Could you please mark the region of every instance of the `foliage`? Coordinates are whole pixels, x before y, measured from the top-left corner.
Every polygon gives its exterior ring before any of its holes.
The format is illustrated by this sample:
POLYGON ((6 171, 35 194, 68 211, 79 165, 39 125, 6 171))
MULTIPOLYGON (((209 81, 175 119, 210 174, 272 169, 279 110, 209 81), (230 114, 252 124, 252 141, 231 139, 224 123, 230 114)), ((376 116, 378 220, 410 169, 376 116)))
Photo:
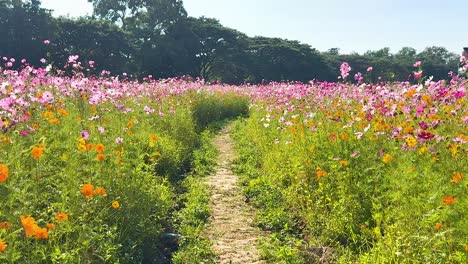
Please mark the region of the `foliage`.
POLYGON ((182 197, 184 207, 177 213, 177 219, 179 220, 178 229, 182 237, 179 248, 173 257, 173 263, 215 263, 214 258, 214 252, 212 251, 210 242, 203 235, 204 228, 209 218, 210 212, 209 203, 210 197, 208 187, 200 181, 201 178, 213 172, 216 165, 218 154, 216 149, 211 141, 214 135, 212 131, 206 130, 201 134, 201 147, 194 152, 193 167, 192 174, 184 180, 183 184, 187 190, 182 197))
MULTIPOLYGON (((333 48, 326 52, 319 52, 307 44, 279 38, 249 37, 239 31, 223 26, 217 19, 202 17, 188 17, 181 0, 147 0, 143 1, 127 0, 89 0, 94 6, 94 16, 75 19, 51 17, 50 11, 41 8, 38 0, 22 1, 2 0, 0 4, 0 55, 5 58, 28 59, 30 65, 41 66, 44 62, 39 61, 45 56, 46 51, 52 52, 45 63, 52 63, 60 69, 65 64, 69 55, 81 55, 83 62, 96 61, 95 67, 88 74, 97 74, 106 69, 114 74, 124 74, 136 76, 141 80, 149 76, 153 78, 168 78, 185 75, 211 82, 220 82, 233 84, 252 83, 263 83, 271 81, 300 81, 306 83, 312 80, 335 81, 342 61, 346 61, 353 65, 352 75, 362 73, 368 81, 399 81, 414 80, 408 74, 411 70, 411 63, 418 60, 424 61, 425 76, 433 76, 434 80, 449 79, 448 72, 458 72, 458 56, 441 47, 429 47, 418 54, 413 48, 405 47, 393 54, 386 48, 361 54, 340 54, 338 48, 333 48), (45 40, 51 40, 51 49, 40 44, 45 40), (375 69, 371 72, 365 71, 371 66, 375 69)), ((17 69, 21 67, 20 62, 12 63, 12 68, 17 69)))

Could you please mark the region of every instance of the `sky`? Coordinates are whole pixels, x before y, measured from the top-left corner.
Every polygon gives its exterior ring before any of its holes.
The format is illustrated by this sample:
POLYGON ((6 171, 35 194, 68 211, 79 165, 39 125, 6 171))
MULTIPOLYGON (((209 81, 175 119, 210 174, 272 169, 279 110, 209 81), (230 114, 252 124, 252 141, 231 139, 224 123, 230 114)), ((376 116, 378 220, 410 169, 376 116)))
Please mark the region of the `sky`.
MULTIPOLYGON (((251 36, 279 37, 298 41, 308 44, 321 51, 325 51, 331 48, 340 48, 340 53, 348 53, 355 52, 362 53, 368 50, 377 50, 388 46, 393 54, 405 46, 413 47, 420 51, 429 46, 442 46, 455 53, 461 53, 463 47, 468 45, 468 0, 379 0, 235 0, 184 0, 184 5, 189 15, 196 17, 203 16, 216 18, 225 26, 232 28, 251 36)), ((92 13, 92 5, 86 0, 42 0, 43 7, 56 10, 52 13, 56 16, 62 15, 73 17, 92 13)))

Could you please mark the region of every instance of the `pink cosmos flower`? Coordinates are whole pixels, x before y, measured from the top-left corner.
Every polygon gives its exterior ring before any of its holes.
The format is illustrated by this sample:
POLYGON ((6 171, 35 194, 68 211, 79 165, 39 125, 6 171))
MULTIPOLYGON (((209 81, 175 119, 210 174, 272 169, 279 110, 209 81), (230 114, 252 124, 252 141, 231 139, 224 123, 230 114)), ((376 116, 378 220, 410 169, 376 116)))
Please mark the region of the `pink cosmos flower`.
POLYGON ((77 59, 78 61, 79 55, 70 55, 68 58, 68 63, 75 63, 76 61, 77 59))
POLYGON ((373 71, 373 67, 368 67, 367 70, 367 72, 369 72, 373 71))
POLYGON ((414 73, 414 77, 415 79, 419 79, 422 78, 423 72, 424 71, 419 71, 414 73))
POLYGON ((117 144, 121 144, 123 142, 123 138, 121 137, 119 137, 115 139, 115 141, 117 144))
POLYGON ((349 76, 349 73, 352 69, 348 63, 347 62, 343 62, 340 67, 341 75, 342 78, 344 79, 349 76))
POLYGON ((49 45, 50 44, 50 40, 45 40, 42 42, 46 45, 49 45))
POLYGON ((363 79, 362 73, 359 72, 354 75, 354 79, 360 84, 364 82, 364 77, 363 79))
POLYGON ((418 138, 426 140, 430 140, 434 138, 435 136, 435 135, 426 131, 423 131, 418 134, 418 138))
POLYGON ((420 67, 422 64, 422 62, 420 61, 418 61, 414 63, 414 67, 420 67))
POLYGON ((81 133, 81 135, 84 140, 88 140, 89 136, 89 132, 86 130, 82 130, 81 133))

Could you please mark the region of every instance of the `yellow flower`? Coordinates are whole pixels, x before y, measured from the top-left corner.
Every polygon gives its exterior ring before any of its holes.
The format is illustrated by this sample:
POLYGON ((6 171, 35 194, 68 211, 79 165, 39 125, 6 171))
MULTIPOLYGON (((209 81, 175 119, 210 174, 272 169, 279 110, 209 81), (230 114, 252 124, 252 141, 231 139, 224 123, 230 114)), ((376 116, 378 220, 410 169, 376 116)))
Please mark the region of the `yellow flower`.
POLYGON ((0 182, 5 182, 9 176, 9 170, 7 166, 0 163, 0 182))
POLYGON ((112 202, 112 206, 114 209, 118 209, 120 206, 119 202, 118 201, 114 201, 112 202))
POLYGON ((60 119, 56 118, 51 118, 53 119, 49 119, 48 122, 51 124, 59 124, 60 123, 60 119))
POLYGON ((428 151, 426 150, 428 150, 426 146, 424 146, 420 148, 418 152, 420 156, 421 155, 422 155, 428 151))
POLYGON ((78 146, 78 150, 82 152, 86 151, 87 150, 87 146, 83 144, 79 144, 78 146))
POLYGON ((47 112, 43 113, 42 117, 45 118, 52 118, 54 116, 53 112, 49 111, 45 111, 47 112))
POLYGON ((405 140, 408 146, 412 148, 414 148, 417 144, 417 140, 412 136, 410 136, 405 139, 405 140))
POLYGON ((393 156, 389 154, 385 154, 382 159, 383 162, 385 163, 389 163, 393 160, 393 156))

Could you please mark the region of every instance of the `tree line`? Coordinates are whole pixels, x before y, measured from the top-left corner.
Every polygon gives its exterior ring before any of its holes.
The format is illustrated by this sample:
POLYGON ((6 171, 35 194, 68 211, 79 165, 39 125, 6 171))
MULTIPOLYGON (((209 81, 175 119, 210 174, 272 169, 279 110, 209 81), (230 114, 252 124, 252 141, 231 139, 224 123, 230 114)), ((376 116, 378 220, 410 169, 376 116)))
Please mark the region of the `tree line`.
POLYGON ((268 81, 299 81, 306 82, 311 80, 336 81, 339 74, 341 62, 347 61, 353 69, 352 74, 359 72, 365 73, 371 65, 374 70, 366 75, 374 81, 402 81, 410 79, 414 62, 419 60, 423 62, 424 76, 433 76, 435 80, 447 79, 450 71, 456 72, 459 56, 442 47, 429 47, 418 53, 414 48, 406 47, 394 54, 387 48, 363 53, 341 54, 338 48, 333 48, 325 52, 321 52, 307 44, 292 40, 257 36, 250 37, 236 30, 224 26, 214 18, 201 17, 197 18, 188 16, 181 0, 88 0, 94 7, 93 15, 79 18, 53 17, 51 11, 43 8, 40 0, 0 0, 0 57, 16 58, 13 67, 20 67, 20 59, 25 58, 32 65, 43 66, 42 57, 47 60, 46 64, 51 64, 58 68, 64 66, 69 55, 79 55, 82 62, 94 61, 95 65, 91 73, 98 73, 103 70, 107 70, 116 75, 125 73, 140 79, 151 74, 153 78, 163 78, 183 76, 234 84, 245 83, 258 83, 268 81), (51 40, 51 45, 43 45, 45 39, 51 40))

